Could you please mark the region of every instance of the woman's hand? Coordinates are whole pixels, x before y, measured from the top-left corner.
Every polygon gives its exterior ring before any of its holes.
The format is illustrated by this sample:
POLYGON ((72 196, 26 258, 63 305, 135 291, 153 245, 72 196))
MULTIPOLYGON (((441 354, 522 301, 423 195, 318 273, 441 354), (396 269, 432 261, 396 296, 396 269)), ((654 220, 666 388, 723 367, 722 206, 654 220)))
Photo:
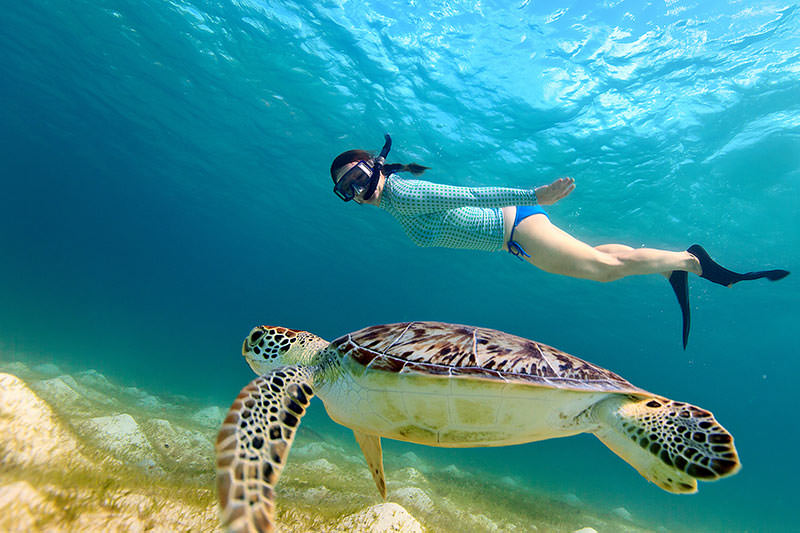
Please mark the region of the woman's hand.
POLYGON ((548 185, 541 186, 535 188, 538 203, 541 205, 551 205, 570 194, 575 188, 574 178, 569 177, 560 178, 548 185))

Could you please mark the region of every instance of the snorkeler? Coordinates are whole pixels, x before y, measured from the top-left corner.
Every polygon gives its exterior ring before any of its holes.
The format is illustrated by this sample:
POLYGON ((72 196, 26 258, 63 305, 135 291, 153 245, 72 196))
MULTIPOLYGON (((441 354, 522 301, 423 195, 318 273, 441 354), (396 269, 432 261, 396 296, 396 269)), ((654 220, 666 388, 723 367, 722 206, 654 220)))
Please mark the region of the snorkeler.
POLYGON ((330 169, 335 194, 343 200, 378 206, 395 217, 415 244, 425 247, 442 247, 494 251, 504 250, 547 272, 603 282, 613 281, 627 276, 660 273, 668 278, 680 304, 683 320, 683 347, 687 344, 690 326, 690 311, 688 299, 688 271, 715 283, 730 286, 740 281, 765 278, 775 282, 790 274, 785 270, 769 270, 740 274, 726 269, 717 264, 699 244, 679 252, 645 248, 634 248, 620 244, 605 244, 594 247, 579 240, 552 224, 541 205, 551 205, 569 195, 575 187, 573 178, 560 178, 550 184, 530 189, 495 187, 465 187, 444 185, 418 180, 398 178, 394 172, 407 172, 419 175, 429 168, 415 164, 383 164, 391 146, 391 138, 386 134, 386 143, 377 158, 365 150, 349 150, 335 157, 330 169))

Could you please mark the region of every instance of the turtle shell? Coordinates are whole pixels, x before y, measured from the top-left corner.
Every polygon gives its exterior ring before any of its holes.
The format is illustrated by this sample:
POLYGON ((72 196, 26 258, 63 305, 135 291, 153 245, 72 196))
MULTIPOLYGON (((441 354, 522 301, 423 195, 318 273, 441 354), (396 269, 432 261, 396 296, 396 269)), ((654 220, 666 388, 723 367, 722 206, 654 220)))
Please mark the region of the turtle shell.
POLYGON ((492 329, 437 322, 408 322, 367 327, 334 340, 331 344, 339 353, 370 369, 398 373, 417 373, 434 376, 461 377, 528 384, 569 390, 635 393, 646 393, 615 373, 544 344, 492 329))

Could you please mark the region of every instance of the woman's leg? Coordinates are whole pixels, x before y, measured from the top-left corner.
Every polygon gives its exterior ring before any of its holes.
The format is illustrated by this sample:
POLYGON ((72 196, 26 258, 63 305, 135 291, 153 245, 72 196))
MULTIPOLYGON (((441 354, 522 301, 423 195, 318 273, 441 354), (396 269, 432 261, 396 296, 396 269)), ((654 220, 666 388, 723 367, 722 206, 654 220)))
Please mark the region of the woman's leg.
MULTIPOLYGON (((635 249, 631 247, 626 245, 616 244, 605 244, 596 246, 594 248, 599 251, 612 254, 620 254, 626 252, 634 251, 635 249)), ((666 272, 659 273, 668 279, 671 274, 671 270, 666 272)))
POLYGON ((683 270, 699 274, 701 269, 698 260, 686 251, 676 252, 644 248, 635 249, 624 245, 610 244, 593 247, 575 238, 552 224, 546 216, 538 214, 528 217, 520 222, 515 231, 514 239, 532 256, 526 260, 544 271, 568 276, 599 281, 612 281, 626 276, 659 273, 667 273, 674 270, 683 270))
MULTIPOLYGON (((615 244, 604 244, 600 245, 594 246, 594 249, 601 252, 613 254, 616 253, 629 252, 635 249, 627 245, 615 244)), ((561 229, 556 227, 556 229, 561 229)))

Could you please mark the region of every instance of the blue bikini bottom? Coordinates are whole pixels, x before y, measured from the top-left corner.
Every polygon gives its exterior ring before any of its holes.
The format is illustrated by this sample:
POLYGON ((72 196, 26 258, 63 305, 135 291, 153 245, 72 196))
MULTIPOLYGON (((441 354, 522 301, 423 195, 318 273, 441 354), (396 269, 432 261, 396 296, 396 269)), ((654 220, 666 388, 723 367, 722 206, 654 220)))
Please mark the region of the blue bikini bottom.
POLYGON ((538 205, 532 206, 517 206, 515 218, 507 245, 509 253, 515 256, 521 260, 525 257, 531 257, 520 244, 513 239, 515 229, 521 221, 530 216, 537 214, 542 214, 549 217, 542 207, 538 205))

